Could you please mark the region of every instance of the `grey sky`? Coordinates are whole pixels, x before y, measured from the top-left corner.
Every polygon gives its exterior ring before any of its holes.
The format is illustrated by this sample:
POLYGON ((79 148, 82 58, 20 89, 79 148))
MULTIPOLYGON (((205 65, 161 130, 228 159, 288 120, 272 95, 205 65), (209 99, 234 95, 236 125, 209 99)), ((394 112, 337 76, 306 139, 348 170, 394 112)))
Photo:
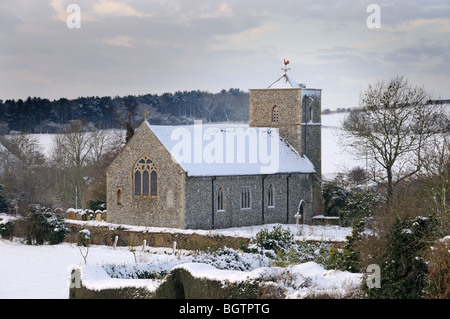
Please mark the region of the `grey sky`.
POLYGON ((283 58, 289 59, 290 75, 300 83, 306 83, 308 87, 323 89, 323 108, 352 107, 357 105, 359 93, 369 82, 402 74, 412 82, 428 89, 438 98, 450 98, 450 5, 449 0, 397 1, 259 0, 233 0, 229 1, 191 0, 168 1, 164 0, 1 0, 0 5, 0 99, 34 96, 56 99, 61 97, 74 98, 80 96, 108 96, 171 92, 179 90, 206 90, 214 92, 233 87, 244 90, 267 87, 282 74, 283 58), (365 22, 370 14, 366 10, 370 3, 377 3, 381 10, 381 29, 369 29, 365 22), (66 22, 71 13, 65 11, 71 2, 81 7, 81 28, 68 29, 66 22))

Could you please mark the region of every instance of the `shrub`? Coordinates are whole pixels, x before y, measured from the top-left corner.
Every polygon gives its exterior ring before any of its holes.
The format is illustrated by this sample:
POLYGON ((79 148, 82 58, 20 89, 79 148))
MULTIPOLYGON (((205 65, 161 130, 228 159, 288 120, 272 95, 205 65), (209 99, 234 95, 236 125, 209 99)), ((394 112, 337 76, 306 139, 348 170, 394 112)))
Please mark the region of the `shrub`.
POLYGON ((47 238, 48 242, 53 245, 55 244, 59 244, 63 242, 67 233, 69 230, 65 225, 64 220, 63 218, 55 214, 50 214, 50 217, 47 218, 48 227, 47 238))
POLYGON ((290 265, 298 264, 313 261, 317 263, 322 265, 326 264, 327 259, 332 245, 324 243, 305 242, 293 245, 287 250, 278 250, 277 255, 274 261, 273 260, 273 265, 282 267, 286 267, 290 265))
POLYGON ((290 265, 302 263, 310 261, 314 261, 320 264, 325 264, 331 245, 323 243, 306 242, 302 243, 296 243, 293 234, 288 230, 283 230, 281 226, 275 226, 272 230, 264 229, 257 233, 255 237, 250 240, 250 247, 242 246, 241 248, 244 252, 257 253, 261 254, 264 252, 266 257, 270 258, 274 266, 285 267, 290 265))
POLYGON ((402 220, 397 218, 387 236, 387 246, 382 258, 381 273, 381 289, 369 289, 365 287, 367 294, 369 298, 410 299, 423 298, 425 289, 427 285, 428 275, 427 265, 423 257, 423 253, 429 244, 428 240, 437 224, 437 220, 433 218, 419 217, 411 220, 407 219, 402 220))
POLYGON ((90 245, 91 241, 91 235, 89 230, 87 229, 83 229, 79 231, 78 236, 78 246, 88 247, 90 245))
POLYGON ((24 218, 17 221, 18 225, 18 233, 26 239, 27 244, 34 244, 41 245, 47 242, 50 244, 60 244, 65 238, 66 233, 68 232, 68 228, 65 226, 63 218, 51 212, 48 208, 42 207, 39 205, 28 205, 24 218))
POLYGON ((87 203, 87 208, 93 211, 100 210, 105 210, 106 206, 106 202, 101 200, 89 200, 87 203))
POLYGON ((14 223, 10 222, 5 222, 7 223, 0 223, 0 237, 5 239, 9 239, 12 237, 14 229, 14 223))
POLYGON ((356 243, 361 239, 362 233, 364 231, 365 223, 359 220, 355 220, 352 225, 352 234, 346 237, 346 241, 343 249, 338 249, 334 247, 330 249, 329 255, 326 264, 328 269, 337 269, 345 271, 355 272, 359 272, 359 252, 356 247, 356 243))
POLYGON ((339 209, 339 214, 341 226, 347 227, 352 225, 353 221, 362 219, 366 217, 370 217, 372 213, 374 208, 380 201, 378 196, 374 192, 369 191, 365 192, 359 192, 353 193, 347 197, 345 201, 345 205, 339 209))
POLYGON ((203 255, 199 256, 195 256, 192 261, 202 263, 207 263, 212 265, 218 269, 229 270, 248 271, 252 269, 252 266, 246 261, 242 257, 236 250, 230 248, 224 247, 210 253, 209 252, 203 255))
POLYGON ((101 266, 111 278, 126 279, 164 279, 168 275, 169 271, 165 269, 157 269, 159 270, 152 269, 151 264, 126 264, 118 265, 112 264, 109 264, 101 266))
POLYGON ((8 202, 5 198, 4 196, 3 185, 0 184, 0 212, 8 212, 8 208, 9 206, 8 202))
POLYGON ((437 241, 431 248, 431 256, 428 265, 429 277, 429 281, 427 289, 427 298, 440 299, 450 299, 450 271, 449 273, 450 265, 450 237, 448 236, 444 238, 437 241))
POLYGON ((333 183, 324 183, 322 192, 322 196, 324 201, 325 211, 325 215, 330 216, 337 216, 340 209, 345 206, 346 199, 351 194, 347 190, 333 183))
POLYGON ((257 246, 257 252, 261 252, 264 250, 273 257, 277 256, 278 251, 282 250, 286 252, 292 245, 295 245, 295 242, 293 238, 293 234, 288 230, 283 230, 280 225, 275 227, 270 231, 266 227, 257 233, 255 237, 250 240, 250 244, 257 246))

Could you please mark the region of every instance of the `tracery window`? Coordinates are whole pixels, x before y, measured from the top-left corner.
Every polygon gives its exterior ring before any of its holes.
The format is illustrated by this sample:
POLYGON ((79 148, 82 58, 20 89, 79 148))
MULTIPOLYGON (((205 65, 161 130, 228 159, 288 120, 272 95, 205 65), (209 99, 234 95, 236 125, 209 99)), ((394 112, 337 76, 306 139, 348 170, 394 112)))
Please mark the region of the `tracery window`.
POLYGON ((133 179, 134 191, 133 193, 135 197, 156 197, 158 193, 157 190, 157 169, 154 163, 151 159, 145 156, 139 160, 134 167, 133 172, 133 179))

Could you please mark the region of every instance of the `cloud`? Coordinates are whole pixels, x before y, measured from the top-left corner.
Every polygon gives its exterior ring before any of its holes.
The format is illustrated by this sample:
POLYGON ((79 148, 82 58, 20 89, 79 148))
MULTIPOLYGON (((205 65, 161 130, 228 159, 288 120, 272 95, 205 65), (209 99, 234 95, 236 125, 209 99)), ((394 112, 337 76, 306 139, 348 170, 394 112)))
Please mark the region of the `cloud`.
POLYGON ((66 21, 67 17, 66 8, 67 6, 64 5, 64 0, 54 0, 52 1, 51 1, 50 5, 53 9, 55 12, 55 18, 62 21, 66 21))
POLYGON ((221 3, 215 7, 204 12, 200 12, 200 14, 196 17, 201 18, 211 18, 228 17, 232 17, 233 15, 233 11, 229 4, 227 3, 221 3))
POLYGON ((133 16, 141 18, 147 17, 151 17, 154 15, 152 14, 140 12, 135 9, 128 4, 123 1, 100 0, 100 2, 95 3, 93 6, 93 14, 98 16, 121 17, 129 17, 133 16))
POLYGON ((427 75, 425 85, 430 87, 445 86, 450 80, 447 71, 449 67, 450 20, 448 16, 448 0, 434 0, 427 4, 401 0, 391 2, 380 0, 381 14, 381 30, 370 30, 366 25, 368 0, 356 0, 349 4, 343 1, 321 0, 207 0, 48 0, 43 2, 24 0, 0 0, 0 7, 0 84, 0 98, 34 95, 52 97, 73 97, 91 95, 123 95, 137 93, 157 93, 194 89, 214 91, 231 87, 249 88, 266 87, 280 75, 283 57, 289 59, 292 75, 299 82, 324 90, 325 108, 348 104, 334 101, 359 92, 354 89, 374 78, 399 73, 407 75, 436 74, 436 79, 427 75), (70 3, 77 3, 81 9, 81 29, 67 29, 66 20, 71 14, 65 11, 70 3))
POLYGON ((380 47, 380 45, 384 45, 388 43, 390 43, 397 42, 400 38, 397 36, 390 36, 390 35, 387 37, 378 37, 370 39, 364 41, 360 41, 354 42, 347 44, 348 47, 353 48, 357 48, 361 49, 373 47, 380 47))
MULTIPOLYGON (((146 12, 142 10, 137 10, 125 1, 119 1, 103 0, 91 1, 81 0, 76 3, 81 7, 82 21, 99 21, 105 18, 112 17, 112 18, 123 17, 129 17, 148 18, 153 16, 154 14, 146 12)), ((55 18, 65 22, 69 14, 66 11, 69 4, 74 1, 68 0, 53 0, 49 3, 55 13, 55 18)))
POLYGON ((104 43, 115 46, 129 47, 130 48, 135 46, 137 42, 138 41, 134 38, 129 36, 116 36, 118 37, 110 38, 103 38, 102 41, 104 43))
POLYGON ((255 44, 262 37, 277 28, 273 23, 266 23, 252 28, 242 30, 232 34, 220 35, 213 36, 213 40, 208 46, 209 49, 213 51, 220 50, 225 50, 235 48, 241 49, 246 48, 255 44))
POLYGON ((442 32, 450 32, 450 19, 437 18, 431 19, 419 18, 417 19, 401 22, 394 26, 393 27, 389 26, 385 26, 386 30, 393 32, 410 32, 423 27, 432 27, 435 31, 442 32))

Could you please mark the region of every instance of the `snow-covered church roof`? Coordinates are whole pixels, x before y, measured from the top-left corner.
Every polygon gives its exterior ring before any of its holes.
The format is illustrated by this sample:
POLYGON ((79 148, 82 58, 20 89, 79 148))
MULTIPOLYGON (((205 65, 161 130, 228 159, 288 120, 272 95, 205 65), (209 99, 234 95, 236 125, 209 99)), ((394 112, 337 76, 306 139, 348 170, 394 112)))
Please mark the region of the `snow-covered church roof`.
POLYGON ((315 173, 314 166, 308 158, 300 156, 294 148, 287 144, 279 134, 277 128, 259 127, 251 127, 247 124, 202 124, 200 120, 193 125, 179 126, 169 126, 151 125, 145 120, 146 124, 171 154, 175 162, 179 163, 189 176, 219 176, 242 175, 274 174, 283 173, 315 173))
POLYGON ((286 73, 278 79, 267 88, 272 89, 276 89, 295 88, 303 88, 306 86, 302 84, 299 84, 291 77, 286 73))

